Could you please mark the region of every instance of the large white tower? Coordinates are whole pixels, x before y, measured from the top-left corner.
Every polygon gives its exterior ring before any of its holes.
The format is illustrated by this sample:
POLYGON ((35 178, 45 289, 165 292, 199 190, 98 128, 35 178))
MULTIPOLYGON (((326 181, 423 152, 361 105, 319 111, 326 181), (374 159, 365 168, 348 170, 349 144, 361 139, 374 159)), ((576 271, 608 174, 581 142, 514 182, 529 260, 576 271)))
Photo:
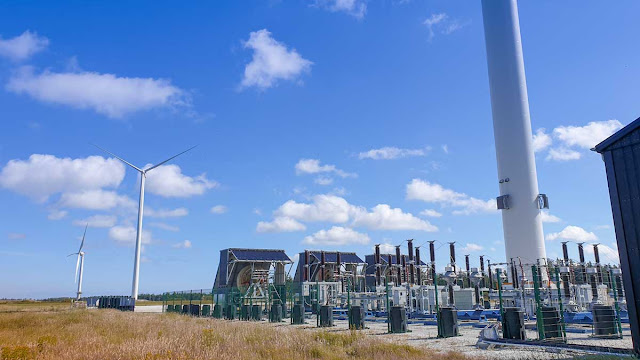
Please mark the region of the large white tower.
POLYGON ((500 194, 498 205, 502 212, 503 227, 507 261, 520 259, 524 263, 532 264, 546 257, 540 209, 547 206, 546 196, 539 194, 534 153, 532 145, 532 134, 517 5, 517 0, 482 0, 482 6, 494 131, 500 194))

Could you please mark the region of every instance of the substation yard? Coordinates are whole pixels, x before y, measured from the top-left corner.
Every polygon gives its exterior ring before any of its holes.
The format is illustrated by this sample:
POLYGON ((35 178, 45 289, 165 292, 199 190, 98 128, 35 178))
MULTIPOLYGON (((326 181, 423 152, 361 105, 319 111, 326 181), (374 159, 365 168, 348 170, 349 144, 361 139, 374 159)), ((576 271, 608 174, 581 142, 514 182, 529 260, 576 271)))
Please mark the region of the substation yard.
MULTIPOLYGON (((398 334, 388 334, 386 322, 376 322, 366 321, 366 329, 357 332, 374 338, 393 343, 400 343, 424 349, 432 350, 439 353, 454 352, 462 354, 466 357, 477 359, 567 359, 587 354, 582 352, 563 349, 510 346, 492 346, 488 348, 481 348, 476 346, 481 328, 473 325, 478 323, 472 322, 460 322, 460 336, 445 339, 437 337, 437 327, 433 325, 425 325, 418 323, 408 324, 410 332, 398 334)), ((628 325, 623 326, 624 338, 620 339, 601 339, 590 337, 591 325, 572 325, 567 332, 567 343, 569 344, 631 349, 632 343, 628 325)), ((306 318, 306 325, 291 325, 288 318, 281 323, 270 323, 264 320, 259 323, 260 325, 282 328, 294 328, 303 331, 326 331, 338 334, 349 334, 348 320, 334 320, 334 326, 330 328, 317 328, 315 316, 306 318)), ((136 312, 147 313, 158 313, 162 312, 162 306, 142 306, 136 307, 136 312)), ((527 328, 527 338, 536 339, 538 335, 534 329, 527 328)), ((233 322, 258 325, 258 323, 235 320, 233 322)))

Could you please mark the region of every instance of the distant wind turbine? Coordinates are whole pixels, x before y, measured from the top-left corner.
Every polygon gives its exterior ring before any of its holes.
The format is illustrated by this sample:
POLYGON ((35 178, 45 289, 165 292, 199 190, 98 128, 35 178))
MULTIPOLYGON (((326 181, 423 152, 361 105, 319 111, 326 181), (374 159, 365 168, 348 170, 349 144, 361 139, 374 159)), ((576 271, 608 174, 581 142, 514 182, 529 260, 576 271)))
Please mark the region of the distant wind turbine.
POLYGON ((145 182, 146 178, 146 173, 195 148, 197 145, 190 148, 146 169, 141 169, 105 149, 93 144, 95 146, 99 149, 113 156, 127 165, 138 171, 141 175, 138 218, 136 239, 135 252, 133 277, 132 286, 132 296, 136 301, 138 297, 139 268, 141 248, 142 226, 145 182))
POLYGON ((82 292, 83 267, 84 263, 84 257, 85 253, 82 251, 85 240, 86 233, 88 226, 87 222, 78 252, 76 253, 69 254, 67 257, 74 255, 77 255, 77 261, 74 282, 78 284, 77 291, 77 295, 76 300, 80 300, 82 292))

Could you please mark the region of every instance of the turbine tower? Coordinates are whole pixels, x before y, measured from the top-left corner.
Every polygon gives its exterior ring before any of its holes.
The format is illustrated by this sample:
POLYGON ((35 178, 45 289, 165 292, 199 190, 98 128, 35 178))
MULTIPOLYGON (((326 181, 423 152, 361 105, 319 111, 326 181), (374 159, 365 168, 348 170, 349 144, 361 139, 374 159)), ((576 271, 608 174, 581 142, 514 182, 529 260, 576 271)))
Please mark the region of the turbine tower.
POLYGON ((135 166, 116 155, 94 144, 99 149, 113 156, 127 165, 139 172, 141 176, 138 217, 136 238, 132 288, 132 292, 131 296, 137 301, 138 297, 139 270, 141 249, 142 225, 143 216, 144 198, 145 182, 147 173, 152 170, 185 153, 196 147, 197 145, 190 148, 148 168, 144 169, 135 166))
POLYGON ((68 255, 67 257, 74 255, 77 255, 77 261, 74 282, 78 284, 77 291, 77 295, 76 300, 80 300, 82 292, 83 267, 84 263, 84 257, 85 253, 82 251, 88 226, 88 223, 86 224, 84 232, 79 249, 77 253, 73 253, 68 255))
POLYGON ((532 133, 517 5, 517 0, 482 0, 482 8, 488 68, 500 194, 498 198, 498 209, 502 209, 502 216, 506 255, 506 259, 515 259, 520 258, 531 264, 541 261, 546 262, 546 255, 541 215, 540 209, 548 208, 547 195, 539 194, 534 152, 532 144, 532 133))

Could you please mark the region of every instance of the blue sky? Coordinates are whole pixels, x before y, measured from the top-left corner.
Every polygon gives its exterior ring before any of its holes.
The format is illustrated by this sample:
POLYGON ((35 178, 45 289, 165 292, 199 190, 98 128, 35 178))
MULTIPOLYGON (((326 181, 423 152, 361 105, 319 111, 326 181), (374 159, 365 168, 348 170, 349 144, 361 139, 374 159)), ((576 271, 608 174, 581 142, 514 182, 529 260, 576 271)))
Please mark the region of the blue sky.
MULTIPOLYGON (((229 247, 283 248, 292 256, 305 248, 353 251, 365 256, 376 243, 397 244, 411 237, 419 244, 434 239, 459 243, 458 254, 471 253, 473 267, 482 253, 497 262, 504 258, 501 218, 491 207, 498 190, 480 1, 318 1, 263 1, 195 2, 188 8, 165 2, 70 2, 63 4, 36 1, 8 3, 0 15, 0 108, 0 273, 0 297, 39 297, 73 295, 75 259, 64 257, 77 249, 85 220, 92 222, 87 233, 84 294, 126 294, 130 292, 138 182, 137 174, 89 144, 95 142, 139 166, 155 163, 195 144, 200 146, 149 175, 144 226, 146 235, 140 279, 140 293, 211 287, 221 249, 229 247)), ((536 154, 540 191, 549 194, 551 209, 544 226, 548 257, 559 256, 561 240, 601 242, 606 261, 615 257, 614 235, 603 162, 587 149, 638 116, 640 50, 635 45, 640 25, 626 14, 640 11, 638 2, 537 1, 520 3, 520 17, 532 119, 538 150, 536 154)), ((446 259, 447 247, 440 247, 437 256, 446 259)))

